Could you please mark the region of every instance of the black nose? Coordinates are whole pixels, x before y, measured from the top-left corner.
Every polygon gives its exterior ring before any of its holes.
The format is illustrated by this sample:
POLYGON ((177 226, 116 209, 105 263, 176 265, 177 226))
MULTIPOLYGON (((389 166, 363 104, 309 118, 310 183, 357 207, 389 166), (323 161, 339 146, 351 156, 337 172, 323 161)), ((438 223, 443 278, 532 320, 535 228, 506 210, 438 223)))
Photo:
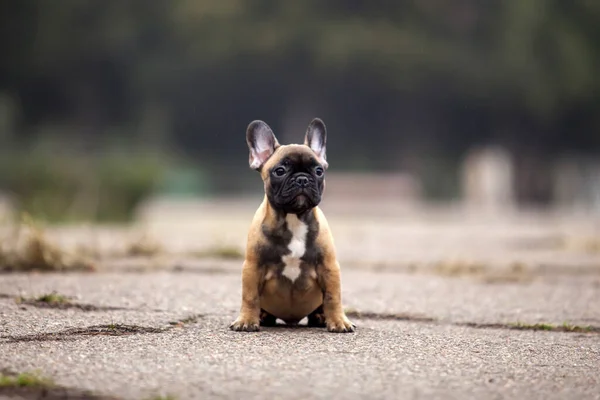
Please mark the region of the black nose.
POLYGON ((300 176, 296 178, 296 184, 301 187, 305 187, 308 186, 309 182, 309 181, 308 177, 304 176, 300 176))

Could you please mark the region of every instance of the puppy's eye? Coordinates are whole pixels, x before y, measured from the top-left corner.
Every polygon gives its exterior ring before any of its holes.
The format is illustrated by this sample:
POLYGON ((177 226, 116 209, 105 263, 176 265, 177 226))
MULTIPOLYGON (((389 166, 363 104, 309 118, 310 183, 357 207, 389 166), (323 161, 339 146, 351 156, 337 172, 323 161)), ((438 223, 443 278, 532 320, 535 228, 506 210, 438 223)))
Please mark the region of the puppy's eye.
POLYGON ((315 174, 319 177, 323 176, 324 172, 323 168, 322 167, 319 167, 315 168, 315 174))
POLYGON ((281 177, 286 174, 286 169, 282 167, 277 167, 273 172, 273 174, 277 177, 281 177))

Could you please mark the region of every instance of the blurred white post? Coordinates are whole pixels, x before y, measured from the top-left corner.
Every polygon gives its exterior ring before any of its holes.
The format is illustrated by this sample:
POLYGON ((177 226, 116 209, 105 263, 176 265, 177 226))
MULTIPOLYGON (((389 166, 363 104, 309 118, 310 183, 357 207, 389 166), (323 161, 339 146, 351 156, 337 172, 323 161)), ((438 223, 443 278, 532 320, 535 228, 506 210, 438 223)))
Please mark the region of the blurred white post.
POLYGON ((513 207, 515 202, 514 191, 514 169, 512 157, 506 150, 498 146, 489 146, 469 151, 463 162, 462 175, 462 186, 463 198, 467 206, 474 207, 488 211, 496 211, 513 207))

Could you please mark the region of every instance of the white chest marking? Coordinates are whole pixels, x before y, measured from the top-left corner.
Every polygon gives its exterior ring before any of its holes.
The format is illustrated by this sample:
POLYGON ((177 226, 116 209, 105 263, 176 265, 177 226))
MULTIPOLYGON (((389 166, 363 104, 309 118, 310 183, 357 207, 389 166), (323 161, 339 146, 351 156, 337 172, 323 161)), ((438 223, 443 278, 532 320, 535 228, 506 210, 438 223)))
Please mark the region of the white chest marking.
POLYGON ((308 230, 308 226, 297 218, 296 214, 288 214, 286 218, 288 229, 292 232, 292 237, 288 247, 290 254, 285 255, 281 258, 285 265, 282 274, 293 282, 298 278, 301 272, 300 265, 301 261, 300 258, 304 255, 306 248, 306 238, 308 230))

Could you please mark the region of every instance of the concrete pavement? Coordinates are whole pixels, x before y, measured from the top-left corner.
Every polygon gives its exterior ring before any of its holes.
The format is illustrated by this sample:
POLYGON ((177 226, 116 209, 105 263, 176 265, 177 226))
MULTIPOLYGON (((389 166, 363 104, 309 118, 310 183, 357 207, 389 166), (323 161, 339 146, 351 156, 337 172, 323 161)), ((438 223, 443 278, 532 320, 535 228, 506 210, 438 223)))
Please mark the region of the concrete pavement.
POLYGON ((5 275, 0 277, 0 367, 16 372, 38 370, 63 387, 123 398, 147 398, 168 394, 178 398, 509 398, 600 398, 600 332, 560 332, 527 330, 535 324, 553 324, 558 328, 565 322, 582 327, 600 327, 600 277, 545 277, 526 283, 492 284, 466 279, 431 275, 349 270, 344 272, 344 303, 354 312, 369 312, 366 319, 353 317, 359 328, 355 334, 331 334, 321 329, 295 328, 272 328, 253 334, 231 332, 226 327, 236 314, 240 297, 239 274, 224 267, 224 272, 172 272, 27 275, 5 275), (71 297, 74 304, 94 305, 97 310, 43 308, 15 303, 13 296, 33 297, 54 291, 71 297), (510 329, 518 322, 525 330, 510 329))
POLYGON ((468 213, 453 209, 402 209, 393 204, 371 207, 372 215, 365 215, 362 205, 325 205, 341 260, 344 303, 358 328, 354 334, 331 334, 322 329, 272 327, 257 333, 235 333, 226 329, 237 313, 240 300, 240 260, 225 261, 206 257, 223 246, 235 255, 243 246, 246 230, 257 201, 217 202, 186 208, 171 204, 143 215, 143 227, 65 227, 48 229, 47 236, 65 249, 83 245, 102 258, 95 273, 0 274, 0 373, 38 371, 58 384, 58 389, 0 389, 0 398, 89 399, 149 399, 169 395, 177 399, 211 398, 458 399, 600 399, 600 225, 591 216, 556 213, 468 213), (126 250, 143 233, 150 234, 165 250, 148 258, 134 256, 126 250), (52 292, 69 297, 69 302, 53 307, 30 300, 52 292))

